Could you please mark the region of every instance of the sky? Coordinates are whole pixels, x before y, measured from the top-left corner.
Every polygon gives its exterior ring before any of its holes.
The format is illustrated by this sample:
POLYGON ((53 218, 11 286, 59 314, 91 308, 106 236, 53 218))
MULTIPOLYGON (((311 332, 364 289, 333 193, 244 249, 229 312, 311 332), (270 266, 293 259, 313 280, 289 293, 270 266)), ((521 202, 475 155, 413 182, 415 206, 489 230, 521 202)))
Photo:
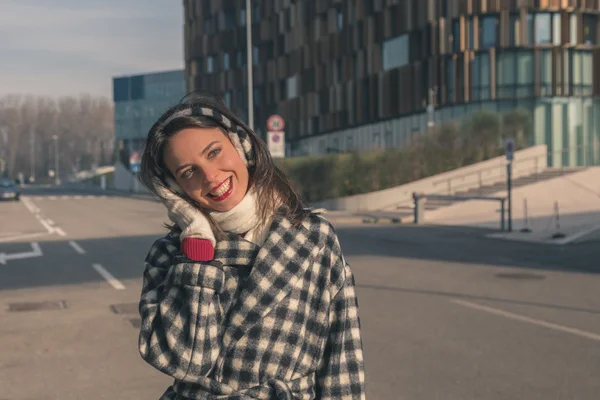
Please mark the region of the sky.
POLYGON ((0 97, 9 94, 28 94, 57 97, 84 93, 112 98, 112 77, 184 68, 183 41, 183 0, 0 0, 0 97))

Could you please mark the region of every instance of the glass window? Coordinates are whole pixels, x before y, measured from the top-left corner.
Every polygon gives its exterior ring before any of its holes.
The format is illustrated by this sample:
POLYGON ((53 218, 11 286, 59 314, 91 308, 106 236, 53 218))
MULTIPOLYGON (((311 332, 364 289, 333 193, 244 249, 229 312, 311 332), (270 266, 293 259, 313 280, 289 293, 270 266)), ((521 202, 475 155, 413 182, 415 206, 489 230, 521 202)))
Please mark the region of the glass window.
POLYGON ((483 48, 491 48, 496 46, 497 42, 497 28, 498 18, 495 16, 487 16, 482 18, 480 22, 481 24, 480 47, 483 48))
POLYGON ((526 20, 526 44, 533 44, 534 23, 534 19, 532 14, 528 14, 526 20))
POLYGON ((533 56, 532 52, 528 51, 517 52, 517 70, 518 77, 517 81, 518 85, 517 92, 517 97, 527 97, 532 95, 533 91, 533 56))
POLYGON ((570 43, 573 44, 577 44, 577 18, 576 14, 571 14, 570 19, 570 43))
POLYGON ((297 76, 293 76, 288 78, 287 77, 286 88, 286 98, 289 99, 297 98, 298 94, 297 76))
POLYGON ((260 5, 255 1, 252 7, 252 21, 254 22, 258 22, 260 18, 260 5))
POLYGON ((213 56, 207 56, 206 62, 207 60, 207 65, 206 69, 207 73, 212 73, 213 71, 213 56))
POLYGON ((227 107, 231 108, 231 91, 227 91, 226 93, 225 91, 224 101, 227 107))
POLYGON ((455 53, 461 52, 460 51, 460 24, 459 20, 455 20, 453 21, 452 30, 453 48, 455 53))
POLYGON ((571 56, 571 83, 573 87, 573 92, 572 94, 577 96, 582 94, 581 86, 582 82, 581 52, 577 50, 570 50, 571 56))
POLYGON ((592 95, 593 81, 593 54, 589 51, 584 51, 582 55, 582 73, 583 95, 592 95))
POLYGON ((240 25, 242 26, 246 26, 246 10, 247 9, 243 8, 240 11, 240 25))
POLYGON ((497 92, 499 98, 514 98, 514 86, 516 82, 515 53, 511 52, 502 52, 498 53, 497 64, 497 92))
POLYGON ((552 26, 553 24, 553 44, 556 45, 560 45, 562 41, 561 38, 561 15, 558 13, 554 13, 552 17, 553 19, 552 26))
POLYGON ((482 53, 480 56, 480 87, 480 96, 481 100, 488 100, 490 97, 490 57, 488 53, 482 53))
POLYGON ((540 67, 541 69, 541 96, 552 96, 552 54, 551 50, 542 50, 540 59, 541 63, 540 67))
POLYGON ((254 87, 253 90, 253 102, 255 109, 259 105, 261 101, 260 88, 256 87, 254 87))
POLYGON ((408 35, 405 34, 394 38, 384 41, 383 46, 383 66, 384 70, 388 70, 401 67, 408 64, 409 60, 409 50, 408 35))
POLYGON ((592 45, 596 42, 595 38, 596 32, 595 26, 596 22, 596 15, 583 15, 583 43, 588 45, 592 45))
POLYGON ((223 56, 223 67, 225 71, 229 70, 230 66, 230 57, 229 53, 224 53, 223 56))
POLYGON ((469 19, 468 22, 468 49, 474 49, 474 23, 472 19, 469 19))
POLYGON ((455 78, 454 67, 454 61, 452 58, 448 58, 447 67, 446 73, 447 73, 446 83, 447 85, 447 103, 454 103, 455 78))
POLYGON ((337 16, 337 26, 340 31, 343 27, 343 15, 342 11, 338 11, 337 16))
POLYGON ((517 15, 510 15, 509 41, 509 45, 512 47, 520 46, 521 42, 520 37, 521 39, 520 30, 521 26, 520 17, 517 15))
POLYGON ((253 46, 253 65, 257 65, 259 62, 259 50, 258 46, 253 46))
POLYGON ((535 15, 535 44, 548 44, 552 42, 551 27, 551 17, 550 13, 539 13, 535 15))
POLYGON ((480 99, 480 83, 481 79, 480 74, 480 60, 481 54, 476 54, 471 64, 472 82, 471 89, 472 87, 472 101, 476 101, 480 99))

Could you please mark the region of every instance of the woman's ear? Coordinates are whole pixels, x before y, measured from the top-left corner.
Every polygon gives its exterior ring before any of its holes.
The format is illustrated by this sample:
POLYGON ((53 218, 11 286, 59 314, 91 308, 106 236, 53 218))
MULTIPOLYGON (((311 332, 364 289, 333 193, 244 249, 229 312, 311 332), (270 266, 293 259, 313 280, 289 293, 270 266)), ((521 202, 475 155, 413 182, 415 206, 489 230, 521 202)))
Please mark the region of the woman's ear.
POLYGON ((183 189, 182 189, 172 177, 168 176, 164 179, 170 189, 172 190, 177 194, 184 197, 185 193, 183 189))

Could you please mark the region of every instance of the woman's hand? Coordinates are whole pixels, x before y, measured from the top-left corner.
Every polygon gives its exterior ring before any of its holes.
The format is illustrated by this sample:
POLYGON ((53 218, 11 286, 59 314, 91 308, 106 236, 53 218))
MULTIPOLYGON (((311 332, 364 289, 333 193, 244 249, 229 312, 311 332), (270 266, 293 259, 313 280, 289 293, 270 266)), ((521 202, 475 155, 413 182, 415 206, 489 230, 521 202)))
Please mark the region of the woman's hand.
POLYGON ((180 249, 183 254, 190 259, 196 261, 208 261, 214 259, 214 248, 216 241, 215 237, 207 217, 198 209, 181 197, 166 187, 160 182, 156 181, 154 186, 164 205, 167 207, 169 219, 179 227, 182 231, 180 238, 181 245, 180 249))

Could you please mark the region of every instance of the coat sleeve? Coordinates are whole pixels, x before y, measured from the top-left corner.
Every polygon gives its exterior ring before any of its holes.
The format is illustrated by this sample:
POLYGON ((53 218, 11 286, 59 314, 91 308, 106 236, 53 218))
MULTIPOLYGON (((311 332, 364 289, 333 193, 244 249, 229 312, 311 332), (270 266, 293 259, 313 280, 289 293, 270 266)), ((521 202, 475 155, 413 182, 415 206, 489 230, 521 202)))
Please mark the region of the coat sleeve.
POLYGON ((330 327, 323 357, 318 367, 316 392, 319 399, 366 399, 364 365, 358 301, 356 296, 354 278, 350 267, 344 260, 336 237, 331 259, 334 264, 331 271, 338 276, 334 280, 333 285, 340 288, 335 293, 330 306, 329 319, 330 327), (339 286, 334 281, 339 281, 339 286))
POLYGON ((218 295, 223 283, 222 270, 212 265, 193 262, 181 257, 176 243, 166 237, 155 242, 146 258, 142 290, 139 306, 141 321, 139 340, 139 352, 143 359, 157 369, 179 380, 193 382, 207 375, 215 362, 219 352, 218 340, 221 313, 218 295))

